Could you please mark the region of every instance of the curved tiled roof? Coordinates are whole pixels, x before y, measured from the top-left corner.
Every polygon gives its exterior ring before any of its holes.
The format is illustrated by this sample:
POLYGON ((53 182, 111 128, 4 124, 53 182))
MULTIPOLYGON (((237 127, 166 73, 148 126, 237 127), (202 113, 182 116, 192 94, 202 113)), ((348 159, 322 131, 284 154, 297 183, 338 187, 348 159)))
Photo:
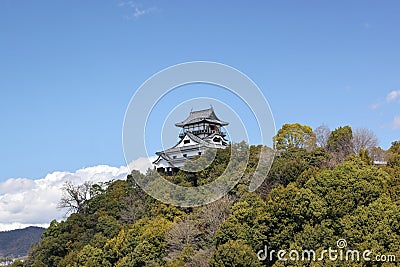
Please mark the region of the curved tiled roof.
POLYGON ((196 111, 191 111, 188 117, 183 121, 175 124, 178 127, 183 127, 186 125, 192 124, 205 121, 219 125, 225 126, 229 124, 228 122, 221 121, 216 115, 212 107, 208 109, 196 111))
POLYGON ((193 149, 198 149, 199 147, 214 148, 220 148, 225 147, 217 144, 213 143, 209 140, 202 139, 193 134, 189 132, 185 132, 187 133, 185 134, 197 144, 182 147, 178 147, 178 145, 182 142, 183 138, 174 146, 163 151, 157 152, 156 151, 156 155, 160 156, 164 155, 168 158, 168 153, 171 153, 181 151, 189 151, 193 149))

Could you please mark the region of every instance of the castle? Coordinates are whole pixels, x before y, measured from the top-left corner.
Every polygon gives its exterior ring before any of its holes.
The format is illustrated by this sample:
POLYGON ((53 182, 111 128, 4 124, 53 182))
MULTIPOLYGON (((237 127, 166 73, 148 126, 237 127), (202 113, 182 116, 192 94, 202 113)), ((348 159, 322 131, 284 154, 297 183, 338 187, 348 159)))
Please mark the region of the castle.
POLYGON ((212 106, 208 109, 195 111, 191 111, 188 117, 184 121, 176 123, 174 126, 181 127, 181 131, 179 135, 179 140, 176 145, 168 149, 155 153, 158 157, 153 163, 158 171, 170 174, 177 172, 184 164, 187 159, 190 159, 200 155, 208 148, 225 148, 228 144, 223 127, 230 123, 220 120, 215 113, 212 106))

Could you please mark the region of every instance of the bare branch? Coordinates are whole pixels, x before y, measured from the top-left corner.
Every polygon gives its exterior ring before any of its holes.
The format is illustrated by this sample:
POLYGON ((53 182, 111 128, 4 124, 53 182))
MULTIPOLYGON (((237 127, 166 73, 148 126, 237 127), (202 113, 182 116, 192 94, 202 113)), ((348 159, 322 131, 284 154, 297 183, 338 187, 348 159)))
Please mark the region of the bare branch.
POLYGON ((315 129, 316 137, 316 141, 318 146, 324 148, 327 146, 329 136, 331 132, 331 131, 328 126, 324 125, 321 125, 315 129))
POLYGON ((62 189, 61 187, 62 192, 62 196, 57 206, 60 209, 67 209, 66 214, 77 212, 84 212, 87 200, 92 196, 90 194, 92 186, 92 183, 87 181, 80 185, 75 185, 72 181, 68 181, 64 183, 62 189))
POLYGON ((214 236, 214 235, 218 229, 220 224, 228 217, 230 208, 233 202, 232 198, 231 197, 227 195, 220 199, 207 205, 207 207, 201 210, 201 216, 200 214, 201 219, 205 224, 207 231, 210 235, 210 236, 214 236))
POLYGON ((172 259, 178 256, 182 251, 184 247, 195 247, 198 242, 198 238, 201 233, 199 229, 197 229, 193 220, 185 220, 176 223, 169 229, 168 234, 168 244, 167 242, 168 257, 172 259))
POLYGON ((358 128, 354 130, 353 136, 354 152, 358 154, 361 149, 370 151, 370 150, 378 145, 378 140, 376 136, 371 130, 364 128, 358 128))

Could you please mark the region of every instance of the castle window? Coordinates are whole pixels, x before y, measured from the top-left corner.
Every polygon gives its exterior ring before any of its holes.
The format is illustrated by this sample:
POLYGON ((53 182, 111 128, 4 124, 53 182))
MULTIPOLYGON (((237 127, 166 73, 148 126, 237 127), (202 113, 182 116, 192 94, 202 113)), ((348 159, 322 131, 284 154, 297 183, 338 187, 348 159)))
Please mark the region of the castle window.
POLYGON ((186 144, 190 143, 190 140, 184 140, 184 144, 186 144))

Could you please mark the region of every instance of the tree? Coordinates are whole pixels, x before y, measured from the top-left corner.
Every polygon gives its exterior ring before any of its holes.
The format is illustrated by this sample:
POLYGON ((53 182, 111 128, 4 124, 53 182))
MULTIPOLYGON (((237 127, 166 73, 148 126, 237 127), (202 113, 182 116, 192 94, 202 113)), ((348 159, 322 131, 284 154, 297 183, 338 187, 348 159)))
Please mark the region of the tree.
POLYGON ((327 214, 328 218, 337 223, 339 219, 348 214, 352 214, 358 206, 366 206, 373 202, 381 195, 388 191, 388 183, 391 179, 389 175, 384 171, 374 166, 368 165, 357 156, 349 157, 345 162, 338 165, 332 170, 326 170, 309 179, 304 186, 325 200, 329 205, 327 214))
POLYGON ((198 251, 195 255, 191 256, 190 261, 184 266, 187 267, 209 267, 210 265, 210 256, 212 253, 213 252, 209 249, 205 250, 202 250, 198 251))
POLYGON ((248 245, 242 240, 229 240, 228 242, 218 247, 212 258, 211 265, 213 267, 234 267, 238 266, 247 267, 252 267, 261 266, 261 264, 252 248, 248 245))
POLYGON ((316 144, 316 139, 315 134, 310 126, 304 125, 297 123, 294 124, 284 124, 277 134, 274 138, 275 149, 280 150, 285 150, 289 148, 303 148, 307 150, 311 150, 315 148, 316 144))
POLYGON ((374 161, 378 161, 382 162, 386 161, 387 156, 387 152, 380 147, 372 147, 369 152, 371 157, 374 161))
POLYGON ((167 236, 167 245, 168 257, 173 259, 179 255, 185 247, 188 248, 196 248, 197 246, 199 237, 202 233, 197 228, 193 220, 185 220, 174 223, 168 231, 167 236))
POLYGON ((354 152, 358 154, 359 153, 361 149, 370 151, 370 150, 378 145, 378 140, 376 136, 371 130, 364 128, 358 128, 354 130, 352 142, 354 146, 354 152))
POLYGON ((295 235, 303 230, 305 225, 314 226, 321 223, 323 219, 325 219, 328 213, 328 205, 324 199, 316 193, 307 188, 299 188, 293 183, 292 183, 285 187, 281 186, 272 190, 266 201, 266 207, 267 211, 263 216, 268 226, 265 236, 268 236, 268 245, 274 248, 287 248, 294 240, 295 235))
POLYGON ((231 214, 229 216, 220 226, 214 237, 214 243, 218 246, 228 242, 230 240, 246 240, 246 243, 253 248, 261 247, 263 242, 267 237, 266 233, 269 229, 266 214, 266 203, 255 193, 247 193, 241 198, 241 200, 233 205, 231 214))
POLYGON ((368 205, 359 206, 354 212, 350 213, 343 218, 341 222, 347 242, 357 249, 362 250, 368 249, 383 254, 388 254, 400 251, 400 206, 395 204, 388 196, 384 194, 368 205))
POLYGON ((91 188, 93 183, 87 181, 80 185, 76 185, 70 181, 66 181, 61 189, 63 194, 61 199, 58 204, 58 208, 62 209, 65 208, 67 209, 67 213, 80 212, 84 212, 87 201, 90 197, 91 188))
POLYGON ((394 141, 391 146, 388 150, 388 160, 387 164, 392 167, 399 166, 400 168, 400 141, 394 141))
POLYGON ((350 126, 343 126, 345 127, 340 127, 334 130, 329 136, 327 146, 327 150, 332 153, 334 162, 332 163, 335 165, 338 163, 342 162, 346 157, 352 153, 354 149, 353 142, 352 143, 353 137, 352 130, 350 126))
POLYGON ((134 170, 127 178, 127 182, 130 187, 127 196, 122 199, 123 207, 121 211, 121 221, 129 223, 133 223, 132 224, 145 215, 149 208, 149 204, 147 200, 148 195, 136 184, 135 177, 139 176, 141 180, 145 176, 138 171, 134 170))
POLYGON ((396 154, 400 154, 400 141, 395 141, 393 142, 392 143, 390 149, 389 147, 389 152, 392 153, 396 154))
POLYGON ((200 220, 208 234, 213 237, 220 225, 228 216, 230 208, 233 202, 232 198, 229 195, 209 204, 203 208, 200 212, 200 220))
MULTIPOLYGON (((273 164, 268 174, 268 178, 264 181, 263 186, 267 186, 270 189, 278 184, 286 185, 296 180, 299 175, 305 170, 309 167, 306 157, 307 152, 302 149, 293 148, 282 152, 280 156, 275 159, 273 164)), ((268 188, 265 188, 267 191, 268 194, 268 188)))
POLYGON ((315 129, 316 137, 316 142, 319 147, 325 148, 327 145, 329 136, 331 132, 331 131, 328 126, 324 125, 321 125, 315 129))
POLYGON ((369 151, 366 149, 361 149, 363 148, 359 149, 358 154, 358 155, 362 161, 363 160, 366 163, 370 165, 372 165, 374 162, 373 158, 369 155, 369 151))
POLYGON ((100 266, 111 266, 111 264, 104 259, 103 256, 102 250, 98 248, 95 248, 90 245, 87 245, 78 253, 77 258, 77 266, 91 267, 100 266))
MULTIPOLYGON (((42 240, 32 247, 24 266, 114 266, 118 267, 139 266, 193 267, 218 266, 295 266, 311 265, 321 266, 358 266, 364 263, 354 262, 349 263, 326 261, 308 263, 303 261, 279 261, 275 254, 272 261, 259 261, 256 253, 266 245, 272 249, 296 250, 313 249, 318 253, 329 247, 335 248, 338 238, 346 238, 350 249, 372 249, 378 253, 394 253, 400 250, 400 209, 400 142, 394 142, 388 152, 388 165, 377 167, 371 164, 366 150, 360 149, 361 153, 354 154, 352 131, 350 126, 337 128, 329 137, 326 148, 317 148, 310 151, 294 146, 280 151, 269 173, 264 172, 265 178, 262 188, 254 192, 248 192, 247 184, 252 172, 256 168, 261 147, 250 148, 250 166, 233 191, 219 200, 204 206, 189 208, 181 208, 163 203, 147 196, 136 184, 136 179, 151 180, 155 171, 151 170, 145 176, 135 171, 125 179, 90 186, 80 187, 71 183, 64 185, 64 197, 68 206, 78 212, 70 214, 66 220, 58 222, 54 220, 42 235, 42 240), (330 159, 340 157, 343 162, 331 168, 327 168, 330 159)), ((230 151, 219 150, 214 161, 198 178, 198 185, 213 181, 222 173, 230 158, 230 151)), ((183 186, 193 186, 182 171, 168 178, 183 186)), ((244 146, 232 146, 239 152, 244 150, 244 146)), ((244 160, 233 158, 237 167, 244 160)))

